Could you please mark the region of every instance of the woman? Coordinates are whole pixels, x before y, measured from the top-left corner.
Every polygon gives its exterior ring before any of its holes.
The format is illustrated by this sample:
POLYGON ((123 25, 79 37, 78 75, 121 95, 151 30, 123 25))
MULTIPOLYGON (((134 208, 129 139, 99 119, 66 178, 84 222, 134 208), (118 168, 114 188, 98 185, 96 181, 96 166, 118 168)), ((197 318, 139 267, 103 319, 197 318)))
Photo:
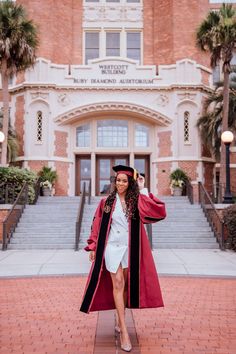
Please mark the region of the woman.
POLYGON ((95 214, 86 251, 90 251, 89 259, 93 262, 91 268, 82 304, 80 310, 86 313, 91 311, 117 309, 118 322, 115 328, 120 334, 121 349, 125 351, 131 351, 132 347, 125 322, 125 307, 134 308, 163 307, 163 302, 157 274, 151 251, 143 223, 152 223, 164 219, 166 215, 164 203, 156 198, 144 188, 144 178, 140 175, 136 182, 136 171, 131 167, 119 165, 112 168, 116 172, 115 187, 108 197, 101 200, 95 214))

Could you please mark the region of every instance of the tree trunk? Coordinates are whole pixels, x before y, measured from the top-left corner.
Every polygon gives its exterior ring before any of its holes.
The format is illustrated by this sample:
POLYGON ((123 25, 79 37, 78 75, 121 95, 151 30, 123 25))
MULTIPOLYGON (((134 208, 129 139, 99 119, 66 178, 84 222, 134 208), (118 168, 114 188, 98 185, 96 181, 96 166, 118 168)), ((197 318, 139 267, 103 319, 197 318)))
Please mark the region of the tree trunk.
MULTIPOLYGON (((229 102, 229 72, 226 70, 224 73, 224 77, 223 98, 223 108, 222 127, 222 132, 228 130, 228 122, 229 102)), ((224 189, 226 182, 226 151, 224 143, 221 140, 221 146, 220 167, 220 183, 224 191, 224 189)))
POLYGON ((2 85, 3 105, 3 126, 2 130, 5 136, 5 140, 2 144, 1 159, 1 166, 7 166, 7 147, 8 139, 9 119, 9 98, 8 83, 7 66, 7 62, 3 58, 2 63, 1 72, 2 78, 1 76, 2 81, 2 85))

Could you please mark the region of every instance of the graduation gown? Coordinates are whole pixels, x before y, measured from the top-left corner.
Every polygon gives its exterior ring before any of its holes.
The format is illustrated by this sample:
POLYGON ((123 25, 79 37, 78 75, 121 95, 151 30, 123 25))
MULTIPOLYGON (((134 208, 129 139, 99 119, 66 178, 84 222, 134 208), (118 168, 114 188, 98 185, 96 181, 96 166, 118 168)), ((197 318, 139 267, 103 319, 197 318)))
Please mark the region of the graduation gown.
MULTIPOLYGON (((138 207, 134 218, 129 218, 129 255, 128 278, 128 299, 127 308, 152 308, 164 306, 160 287, 158 277, 149 243, 144 226, 144 224, 158 222, 166 217, 165 204, 149 193, 149 197, 143 194, 139 194, 138 207)), ((87 240, 88 246, 84 248, 87 251, 96 251, 96 257, 91 267, 86 286, 80 311, 85 312, 115 309, 111 277, 105 266, 104 253, 109 234, 110 226, 112 219, 112 214, 115 206, 116 200, 114 202, 112 207, 105 206, 106 198, 103 198, 100 202, 95 213, 89 239, 87 240)))

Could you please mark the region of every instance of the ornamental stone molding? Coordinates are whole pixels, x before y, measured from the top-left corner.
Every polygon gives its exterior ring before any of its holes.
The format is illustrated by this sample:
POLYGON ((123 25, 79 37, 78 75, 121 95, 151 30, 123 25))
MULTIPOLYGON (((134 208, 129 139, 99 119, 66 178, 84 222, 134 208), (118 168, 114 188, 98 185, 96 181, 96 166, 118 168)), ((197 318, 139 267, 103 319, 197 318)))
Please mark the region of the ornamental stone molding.
POLYGON ((66 106, 70 104, 70 98, 68 94, 66 93, 62 93, 58 94, 57 100, 60 105, 62 106, 66 106))
POLYGON ((196 93, 185 91, 187 92, 178 93, 179 102, 180 101, 187 100, 194 101, 196 98, 196 93))
POLYGON ((169 99, 167 95, 163 94, 159 94, 157 97, 156 102, 158 106, 164 107, 168 105, 169 101, 169 99))
POLYGON ((84 6, 83 17, 83 24, 86 28, 86 23, 97 22, 143 22, 143 10, 142 6, 128 6, 126 4, 122 6, 107 6, 101 5, 91 6, 84 6))
POLYGON ((41 92, 42 91, 38 91, 36 92, 32 92, 31 95, 31 99, 33 100, 41 98, 41 99, 46 100, 48 99, 49 93, 41 92))
POLYGON ((173 122, 170 118, 152 109, 139 105, 130 103, 120 102, 104 102, 98 103, 90 104, 75 108, 60 115, 53 120, 60 125, 70 124, 78 120, 86 117, 98 115, 101 116, 101 112, 104 116, 108 114, 119 115, 122 113, 127 115, 125 116, 134 116, 146 119, 155 123, 162 126, 168 126, 173 122))

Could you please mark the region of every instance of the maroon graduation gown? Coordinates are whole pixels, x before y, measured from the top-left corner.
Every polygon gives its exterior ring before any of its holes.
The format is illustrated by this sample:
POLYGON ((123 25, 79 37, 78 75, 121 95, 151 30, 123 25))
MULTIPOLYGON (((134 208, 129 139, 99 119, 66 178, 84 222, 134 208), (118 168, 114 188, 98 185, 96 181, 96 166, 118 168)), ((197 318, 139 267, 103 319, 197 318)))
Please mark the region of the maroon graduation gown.
MULTIPOLYGON (((149 243, 144 226, 144 224, 156 222, 165 218, 166 214, 164 203, 149 193, 149 197, 142 194, 139 195, 138 206, 135 217, 129 220, 129 255, 128 278, 128 308, 152 308, 164 306, 160 287, 155 265, 149 243)), ((112 219, 112 215, 115 205, 115 200, 112 207, 104 207, 106 198, 103 198, 100 202, 95 213, 90 236, 87 242, 88 246, 84 249, 87 251, 96 251, 96 256, 95 260, 92 264, 88 278, 80 311, 87 313, 91 311, 109 310, 115 308, 113 296, 111 277, 105 266, 104 253, 109 234, 110 226, 112 219)))

